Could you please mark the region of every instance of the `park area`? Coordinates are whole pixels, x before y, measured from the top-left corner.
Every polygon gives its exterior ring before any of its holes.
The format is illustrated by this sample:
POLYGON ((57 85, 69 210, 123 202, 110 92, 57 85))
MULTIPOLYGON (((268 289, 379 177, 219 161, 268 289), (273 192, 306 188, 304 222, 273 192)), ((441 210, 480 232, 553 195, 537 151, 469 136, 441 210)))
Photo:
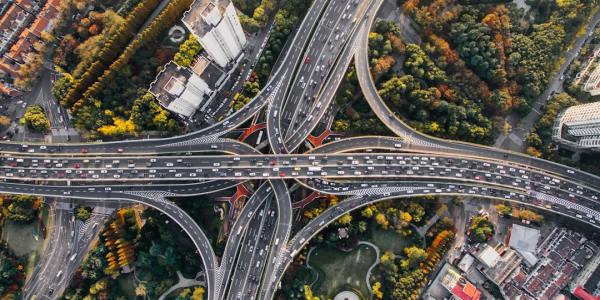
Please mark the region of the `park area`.
MULTIPOLYGON (((310 250, 307 261, 307 265, 312 274, 309 281, 312 285, 312 290, 317 294, 322 295, 328 298, 332 298, 338 293, 344 290, 352 290, 367 300, 370 290, 366 281, 366 277, 369 269, 376 261, 377 252, 370 246, 361 244, 351 251, 347 252, 339 250, 327 244, 319 244, 310 250)), ((403 236, 392 230, 385 230, 372 226, 370 232, 366 236, 370 237, 364 241, 372 243, 379 248, 380 256, 383 252, 390 251, 396 253, 402 253, 404 248, 413 245, 414 243, 412 238, 403 236)))
POLYGON ((313 268, 320 274, 314 289, 318 294, 325 295, 329 298, 333 298, 337 293, 343 290, 353 290, 358 292, 363 296, 368 295, 369 291, 365 279, 368 270, 376 260, 376 253, 373 248, 365 245, 360 245, 350 252, 345 252, 326 245, 319 245, 310 254, 307 261, 309 266, 313 268))
POLYGON ((26 256, 28 262, 27 269, 31 269, 39 259, 39 255, 42 249, 45 237, 44 232, 47 225, 48 217, 48 213, 47 209, 42 209, 39 213, 38 217, 33 222, 23 224, 9 220, 5 220, 0 224, 1 240, 6 241, 10 249, 18 256, 26 256))

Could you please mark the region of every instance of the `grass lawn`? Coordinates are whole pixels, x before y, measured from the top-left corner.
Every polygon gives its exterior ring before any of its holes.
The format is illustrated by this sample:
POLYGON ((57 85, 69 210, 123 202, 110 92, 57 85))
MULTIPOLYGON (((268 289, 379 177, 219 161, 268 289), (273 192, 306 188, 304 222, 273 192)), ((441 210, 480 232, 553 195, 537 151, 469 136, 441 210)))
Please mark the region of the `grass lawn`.
POLYGON ((381 252, 391 251, 395 253, 401 253, 405 247, 413 245, 412 239, 410 236, 406 237, 401 235, 397 233, 393 230, 386 230, 379 228, 372 228, 371 234, 371 238, 369 241, 378 246, 381 252))
POLYGON ((29 224, 17 224, 7 220, 3 225, 3 234, 2 239, 6 241, 11 249, 19 256, 28 255, 33 251, 37 251, 42 246, 44 238, 36 229, 36 221, 29 224))
POLYGON ((359 246, 351 252, 343 252, 329 246, 323 245, 317 247, 311 254, 309 258, 309 262, 311 266, 322 271, 319 275, 324 274, 324 278, 319 278, 320 284, 317 294, 325 296, 327 298, 332 298, 340 291, 346 289, 356 289, 363 295, 368 295, 369 291, 365 281, 366 274, 369 268, 376 260, 376 254, 374 249, 365 245, 359 246))

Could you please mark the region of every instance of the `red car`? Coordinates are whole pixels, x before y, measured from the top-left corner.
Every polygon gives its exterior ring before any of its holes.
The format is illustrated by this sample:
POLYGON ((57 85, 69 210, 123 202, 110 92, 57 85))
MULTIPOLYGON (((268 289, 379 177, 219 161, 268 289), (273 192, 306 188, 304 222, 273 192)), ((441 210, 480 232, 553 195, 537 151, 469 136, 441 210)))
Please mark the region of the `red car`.
POLYGON ((304 61, 305 64, 309 64, 310 62, 310 57, 307 56, 304 61))
POLYGON ((88 153, 88 149, 86 148, 82 148, 81 151, 81 153, 85 154, 88 153))
POLYGON ((285 177, 286 176, 285 172, 280 172, 279 176, 280 174, 280 177, 285 177))
POLYGON ((81 163, 75 163, 74 166, 74 168, 79 169, 81 165, 79 164, 81 163))

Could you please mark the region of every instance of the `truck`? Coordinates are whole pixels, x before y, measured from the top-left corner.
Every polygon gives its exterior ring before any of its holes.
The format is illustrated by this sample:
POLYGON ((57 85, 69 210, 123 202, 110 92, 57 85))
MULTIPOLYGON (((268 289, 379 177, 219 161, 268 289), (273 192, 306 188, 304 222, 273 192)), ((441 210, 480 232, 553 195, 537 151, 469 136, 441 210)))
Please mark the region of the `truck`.
POLYGON ((321 167, 317 166, 309 166, 308 169, 310 171, 321 171, 322 169, 321 167))

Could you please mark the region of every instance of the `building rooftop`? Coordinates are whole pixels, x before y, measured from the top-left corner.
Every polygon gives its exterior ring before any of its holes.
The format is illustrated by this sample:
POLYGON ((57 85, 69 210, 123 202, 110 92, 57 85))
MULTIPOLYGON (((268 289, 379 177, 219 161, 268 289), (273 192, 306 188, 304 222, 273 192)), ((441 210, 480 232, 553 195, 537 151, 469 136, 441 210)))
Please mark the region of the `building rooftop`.
POLYGON ((509 247, 499 244, 494 248, 489 246, 487 247, 479 253, 478 258, 481 262, 481 266, 477 268, 481 271, 486 278, 499 285, 506 281, 520 265, 522 261, 521 256, 514 250, 509 247))
POLYGON ((37 36, 29 29, 25 29, 21 34, 18 39, 16 43, 12 46, 6 56, 11 59, 18 62, 24 62, 25 55, 30 52, 32 46, 39 40, 37 36))
POLYGON ((454 296, 459 299, 464 300, 477 300, 481 298, 481 293, 473 284, 469 282, 463 277, 453 268, 448 268, 446 273, 441 280, 441 284, 454 296))
MULTIPOLYGON (((552 299, 574 279, 576 275, 583 267, 583 262, 587 261, 592 255, 598 251, 598 247, 592 242, 588 240, 580 233, 562 228, 555 228, 544 240, 537 249, 535 253, 539 256, 540 261, 531 271, 523 285, 523 289, 532 296, 537 299, 552 299)), ((513 282, 516 278, 517 277, 513 277, 513 282)))
POLYGON ((194 73, 198 74, 202 80, 204 80, 211 90, 215 88, 219 85, 221 79, 225 76, 225 72, 218 66, 207 58, 201 55, 197 58, 195 62, 190 68, 194 73))
POLYGON ((168 106, 170 102, 177 98, 181 93, 183 91, 181 86, 188 80, 184 75, 179 73, 179 67, 173 62, 169 62, 164 68, 158 75, 154 82, 152 82, 149 89, 151 93, 155 95, 160 104, 164 106, 168 106))
POLYGON ((537 229, 524 226, 517 224, 513 224, 509 244, 509 246, 516 250, 531 252, 535 251, 541 234, 539 230, 537 229))
POLYGON ((595 102, 591 103, 583 104, 573 106, 560 113, 553 125, 553 131, 552 136, 553 140, 571 148, 584 149, 600 150, 600 102, 595 102))
POLYGON ((581 287, 577 286, 573 291, 573 295, 575 295, 578 299, 585 300, 600 300, 600 296, 595 296, 591 294, 581 287))
POLYGON ((230 4, 230 0, 195 0, 190 7, 190 9, 184 13, 182 20, 192 31, 195 35, 202 37, 215 26, 228 5, 230 4))
POLYGON ((475 260, 474 257, 469 254, 465 254, 461 260, 458 265, 458 268, 462 271, 466 273, 471 267, 473 264, 475 260))
POLYGON ((489 268, 493 268, 497 263, 499 261, 500 257, 499 253, 492 247, 490 245, 486 245, 480 252, 476 254, 476 256, 480 262, 489 268))
POLYGON ((172 61, 168 63, 151 84, 149 90, 158 100, 161 105, 166 108, 183 116, 190 117, 200 108, 201 103, 210 98, 216 88, 225 76, 222 70, 213 64, 207 59, 200 56, 191 68, 180 67, 176 63, 172 61))

